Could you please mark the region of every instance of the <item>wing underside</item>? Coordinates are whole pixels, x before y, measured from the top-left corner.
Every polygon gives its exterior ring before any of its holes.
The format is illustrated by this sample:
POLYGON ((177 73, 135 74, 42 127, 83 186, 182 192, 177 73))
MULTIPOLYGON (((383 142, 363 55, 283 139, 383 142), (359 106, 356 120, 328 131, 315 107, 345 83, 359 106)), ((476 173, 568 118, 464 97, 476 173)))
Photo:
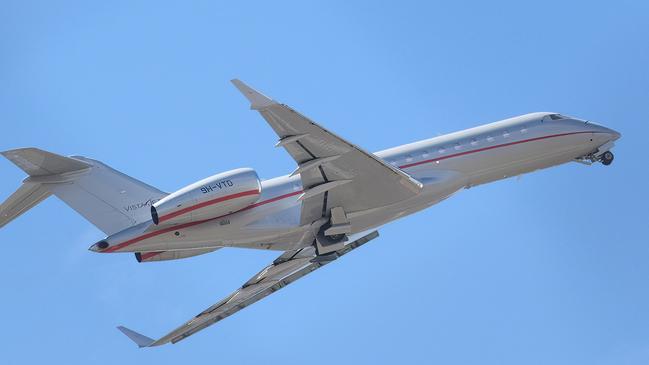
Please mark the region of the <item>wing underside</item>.
POLYGON ((286 251, 268 266, 255 275, 237 290, 222 300, 202 312, 186 323, 159 339, 154 340, 122 326, 117 328, 142 347, 149 347, 162 345, 170 342, 175 343, 184 339, 258 301, 306 275, 346 254, 378 236, 378 231, 373 231, 347 244, 341 249, 325 256, 317 256, 312 246, 296 250, 286 251))

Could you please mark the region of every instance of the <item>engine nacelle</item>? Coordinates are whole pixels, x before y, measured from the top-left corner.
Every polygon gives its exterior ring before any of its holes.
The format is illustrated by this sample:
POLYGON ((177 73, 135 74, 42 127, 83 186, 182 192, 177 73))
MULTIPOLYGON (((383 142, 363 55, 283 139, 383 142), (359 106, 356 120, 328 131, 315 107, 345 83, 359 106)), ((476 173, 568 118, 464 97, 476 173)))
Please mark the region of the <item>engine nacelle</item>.
POLYGON ((196 256, 212 252, 221 248, 216 246, 216 248, 194 249, 175 251, 147 252, 143 253, 139 252, 135 252, 136 260, 140 263, 160 261, 175 260, 187 258, 196 256))
POLYGON ((180 224, 222 216, 238 211, 257 201, 261 193, 261 183, 255 171, 249 168, 242 168, 229 171, 212 176, 187 186, 169 195, 152 205, 151 209, 152 219, 156 225, 161 223, 180 224))

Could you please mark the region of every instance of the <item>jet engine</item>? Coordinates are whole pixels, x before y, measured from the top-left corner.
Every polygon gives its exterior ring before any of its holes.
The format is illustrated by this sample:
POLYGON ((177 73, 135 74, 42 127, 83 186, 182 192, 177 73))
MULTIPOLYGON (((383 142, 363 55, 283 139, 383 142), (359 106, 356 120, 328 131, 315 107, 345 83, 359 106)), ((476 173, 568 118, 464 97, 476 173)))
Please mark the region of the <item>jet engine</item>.
POLYGON ((219 246, 214 248, 194 249, 175 251, 146 252, 135 252, 136 260, 140 263, 160 261, 175 260, 192 257, 212 252, 221 248, 219 246))
POLYGON ((155 224, 180 224, 223 216, 240 210, 257 201, 261 193, 261 183, 255 171, 249 168, 241 168, 214 175, 187 186, 165 197, 152 205, 151 210, 152 219, 155 224))

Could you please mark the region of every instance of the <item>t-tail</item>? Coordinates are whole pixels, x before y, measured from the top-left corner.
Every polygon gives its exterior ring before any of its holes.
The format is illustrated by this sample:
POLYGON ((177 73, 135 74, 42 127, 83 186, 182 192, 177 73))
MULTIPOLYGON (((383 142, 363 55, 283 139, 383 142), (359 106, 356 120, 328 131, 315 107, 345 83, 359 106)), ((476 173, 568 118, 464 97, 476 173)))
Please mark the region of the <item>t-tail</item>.
POLYGON ((53 194, 64 202, 105 233, 110 235, 137 224, 151 219, 150 210, 151 205, 168 194, 153 187, 117 171, 98 161, 78 156, 65 157, 35 148, 21 148, 2 152, 3 155, 29 175, 23 182, 19 189, 10 196, 0 207, 0 228, 53 194))

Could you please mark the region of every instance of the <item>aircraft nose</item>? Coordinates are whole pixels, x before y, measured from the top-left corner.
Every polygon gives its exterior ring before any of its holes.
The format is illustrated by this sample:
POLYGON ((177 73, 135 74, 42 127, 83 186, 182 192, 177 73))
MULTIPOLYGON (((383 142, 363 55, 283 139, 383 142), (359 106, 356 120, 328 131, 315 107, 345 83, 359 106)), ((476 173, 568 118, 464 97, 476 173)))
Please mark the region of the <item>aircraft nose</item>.
POLYGON ((614 141, 618 140, 621 136, 621 133, 612 129, 599 125, 592 123, 591 123, 595 128, 596 133, 601 133, 605 135, 606 135, 608 141, 614 141))
POLYGON ((621 133, 618 132, 612 129, 604 127, 601 127, 604 129, 604 133, 606 133, 610 141, 614 141, 618 140, 621 136, 621 133))

